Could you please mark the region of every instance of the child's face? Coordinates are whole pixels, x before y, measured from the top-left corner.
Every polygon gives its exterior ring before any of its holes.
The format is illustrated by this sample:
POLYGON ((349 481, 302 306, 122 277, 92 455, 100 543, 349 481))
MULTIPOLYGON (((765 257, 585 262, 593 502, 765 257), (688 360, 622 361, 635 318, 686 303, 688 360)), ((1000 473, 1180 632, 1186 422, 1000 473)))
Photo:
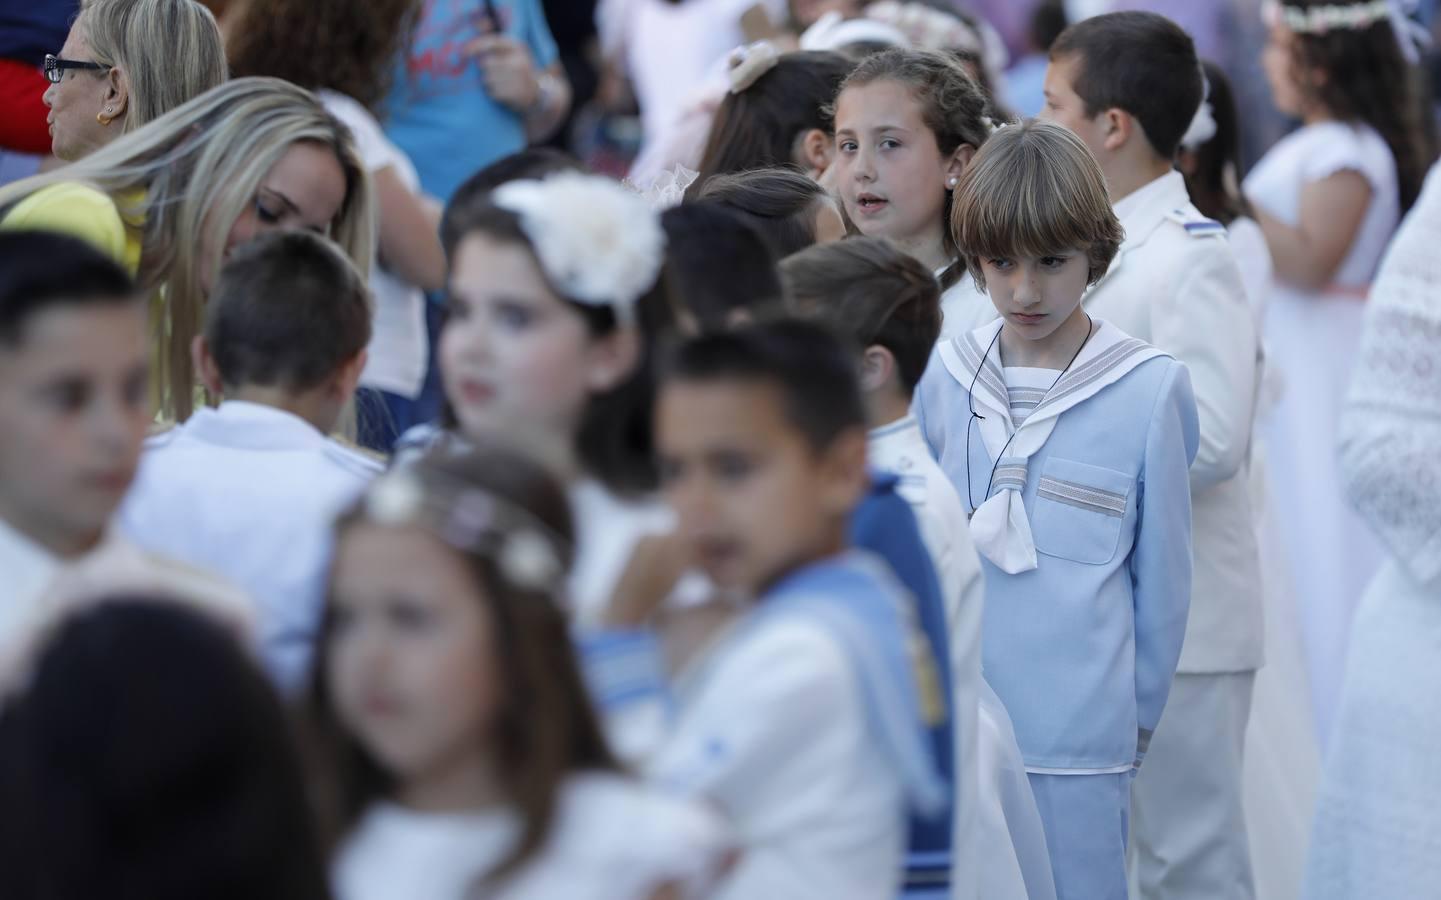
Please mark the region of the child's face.
POLYGON ((421 785, 485 763, 484 749, 499 701, 494 639, 487 601, 464 557, 421 529, 383 527, 362 522, 345 530, 337 546, 330 603, 333 627, 325 661, 333 706, 342 724, 386 770, 404 784, 421 785))
POLYGON ((839 97, 836 110, 836 185, 848 214, 862 234, 905 242, 943 235, 943 215, 948 178, 960 176, 960 164, 942 154, 934 134, 925 124, 920 106, 907 84, 887 79, 845 89, 839 97))
POLYGON ((1277 110, 1285 115, 1298 116, 1303 114, 1303 95, 1295 76, 1295 34, 1282 23, 1278 22, 1271 25, 1262 55, 1262 66, 1277 110))
POLYGON ((83 550, 100 536, 131 483, 150 420, 148 388, 148 332, 145 302, 53 305, 35 314, 24 326, 15 345, 0 344, 0 517, 56 552, 70 554, 83 550))
POLYGON ((661 390, 657 413, 657 440, 665 496, 678 515, 680 532, 697 564, 717 586, 757 594, 793 568, 838 551, 845 520, 866 487, 864 433, 841 437, 819 454, 785 418, 780 390, 756 381, 671 382, 661 390))
POLYGON ((1089 262, 1083 250, 1072 248, 1041 257, 1027 256, 984 259, 982 264, 987 290, 994 305, 1008 328, 1016 335, 1027 340, 1044 341, 1075 313, 1080 305, 1089 278, 1089 262))
POLYGON ((1088 117, 1085 102, 1072 88, 1083 62, 1077 54, 1071 54, 1050 60, 1047 67, 1043 85, 1045 104, 1038 118, 1054 122, 1065 127, 1080 137, 1100 162, 1110 155, 1106 143, 1106 118, 1104 114, 1088 117))
POLYGON ((518 243, 498 242, 478 232, 467 237, 457 247, 450 278, 451 313, 440 339, 439 354, 444 388, 463 430, 473 434, 498 428, 534 429, 569 444, 590 394, 613 385, 614 378, 611 340, 593 338, 581 313, 550 290, 531 251, 518 243))

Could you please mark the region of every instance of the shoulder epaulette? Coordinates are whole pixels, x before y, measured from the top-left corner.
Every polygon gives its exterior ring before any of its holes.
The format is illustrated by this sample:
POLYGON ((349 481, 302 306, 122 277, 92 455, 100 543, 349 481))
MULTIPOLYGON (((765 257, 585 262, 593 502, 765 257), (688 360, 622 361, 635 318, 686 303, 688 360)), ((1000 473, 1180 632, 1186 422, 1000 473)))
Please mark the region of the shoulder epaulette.
POLYGON ((1167 214, 1167 218, 1180 224, 1189 236, 1197 237, 1226 234, 1226 226, 1220 222, 1206 217, 1196 211, 1183 208, 1178 208, 1167 214))

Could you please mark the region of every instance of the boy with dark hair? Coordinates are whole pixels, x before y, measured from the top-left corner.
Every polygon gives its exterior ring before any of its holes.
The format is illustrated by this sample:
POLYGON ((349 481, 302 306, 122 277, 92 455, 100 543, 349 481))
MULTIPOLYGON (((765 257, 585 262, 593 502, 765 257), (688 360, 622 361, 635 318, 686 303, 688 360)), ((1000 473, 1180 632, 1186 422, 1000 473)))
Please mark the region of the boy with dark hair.
POLYGON ((85 243, 64 235, 24 231, 0 233, 0 645, 17 638, 44 608, 96 587, 174 592, 234 609, 244 602, 233 590, 203 575, 142 554, 110 525, 134 476, 145 433, 151 422, 148 373, 150 343, 146 300, 120 266, 85 243))
POLYGON ((121 513, 128 536, 148 549, 223 574, 246 589, 255 601, 262 655, 271 673, 283 687, 295 688, 306 669, 321 604, 331 547, 331 521, 382 468, 376 462, 326 437, 338 424, 356 389, 370 336, 370 300, 359 272, 327 240, 309 233, 291 232, 264 237, 237 251, 223 269, 208 304, 205 328, 192 347, 197 369, 211 392, 225 398, 217 409, 201 409, 185 423, 148 441, 136 484, 121 513))
MULTIPOLYGON (((646 760, 651 776, 710 800, 728 815, 743 851, 718 897, 803 897, 894 898, 902 873, 906 806, 944 815, 948 789, 936 770, 924 725, 928 715, 939 711, 932 669, 917 670, 919 644, 900 589, 880 560, 847 547, 851 515, 867 491, 865 412, 850 352, 822 329, 800 322, 780 322, 701 337, 678 348, 663 376, 657 410, 657 441, 666 495, 678 517, 678 535, 689 559, 721 590, 742 600, 735 622, 687 670, 667 734, 646 760)), ((645 684, 635 673, 659 670, 655 638, 643 627, 654 611, 633 609, 612 624, 633 629, 594 635, 586 649, 591 676, 618 699, 623 680, 633 701, 660 696, 659 683, 645 684)), ((607 711, 613 722, 627 710, 617 701, 607 711)))
POLYGON ((1053 44, 1046 80, 1047 107, 1042 114, 1077 132, 1098 160, 1126 236, 1117 258, 1084 300, 1086 310, 1173 355, 1189 368, 1199 413, 1200 447, 1192 470, 1194 573, 1189 623, 1166 715, 1135 783, 1133 867, 1143 897, 1190 898, 1250 897, 1253 891, 1241 794, 1242 752, 1255 672, 1262 662, 1261 576, 1250 503, 1249 455, 1259 366, 1259 346, 1254 318, 1221 224, 1205 218, 1192 205, 1182 176, 1172 168, 1177 146, 1203 99, 1202 75, 1191 38, 1176 24, 1154 13, 1126 12, 1093 17, 1070 27, 1053 44))
MULTIPOLYGON (((956 489, 931 454, 910 406, 941 331, 941 292, 934 276, 919 262, 883 239, 859 237, 809 248, 784 260, 780 266, 788 303, 796 315, 825 324, 860 351, 862 391, 867 409, 869 465, 898 479, 898 493, 910 504, 939 578, 946 616, 945 630, 954 700, 956 769, 955 864, 958 886, 974 872, 980 897, 1010 895, 999 879, 1006 864, 981 858, 981 840, 993 850, 1011 839, 1005 827, 987 830, 1001 811, 982 807, 979 785, 995 773, 979 771, 981 716, 1005 719, 1004 710, 989 707, 982 713, 981 640, 984 581, 964 508, 956 489)), ((1008 746, 988 746, 984 758, 1020 762, 1013 739, 1008 746)), ((1009 732, 1008 720, 1004 728, 986 728, 987 736, 1009 732)), ((1032 802, 1028 815, 1037 816, 1032 802)))
POLYGON ((130 483, 150 416, 148 397, 148 332, 146 303, 126 273, 108 258, 73 238, 41 232, 0 232, 0 574, 0 641, 9 634, 53 583, 66 564, 91 555, 102 545, 112 516, 130 483))

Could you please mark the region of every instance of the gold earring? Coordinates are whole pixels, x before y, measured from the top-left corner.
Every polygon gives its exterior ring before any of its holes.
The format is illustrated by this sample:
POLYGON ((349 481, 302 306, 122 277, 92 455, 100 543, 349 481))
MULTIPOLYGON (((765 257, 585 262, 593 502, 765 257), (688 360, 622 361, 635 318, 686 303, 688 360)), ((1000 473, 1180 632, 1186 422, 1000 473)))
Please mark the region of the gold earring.
POLYGON ((113 107, 106 107, 102 113, 97 114, 96 119, 99 124, 103 126, 108 126, 113 119, 114 115, 113 107))

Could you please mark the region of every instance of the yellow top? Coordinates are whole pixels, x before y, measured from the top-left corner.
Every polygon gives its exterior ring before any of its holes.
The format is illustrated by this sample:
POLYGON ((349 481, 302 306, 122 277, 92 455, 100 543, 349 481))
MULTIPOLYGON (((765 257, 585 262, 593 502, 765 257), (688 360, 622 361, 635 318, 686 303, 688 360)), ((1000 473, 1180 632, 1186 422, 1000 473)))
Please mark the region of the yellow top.
POLYGON ((133 277, 138 273, 141 257, 142 223, 126 221, 110 196, 95 188, 79 182, 62 182, 39 189, 13 206, 0 221, 0 229, 19 230, 50 230, 73 236, 89 243, 122 265, 133 277))

